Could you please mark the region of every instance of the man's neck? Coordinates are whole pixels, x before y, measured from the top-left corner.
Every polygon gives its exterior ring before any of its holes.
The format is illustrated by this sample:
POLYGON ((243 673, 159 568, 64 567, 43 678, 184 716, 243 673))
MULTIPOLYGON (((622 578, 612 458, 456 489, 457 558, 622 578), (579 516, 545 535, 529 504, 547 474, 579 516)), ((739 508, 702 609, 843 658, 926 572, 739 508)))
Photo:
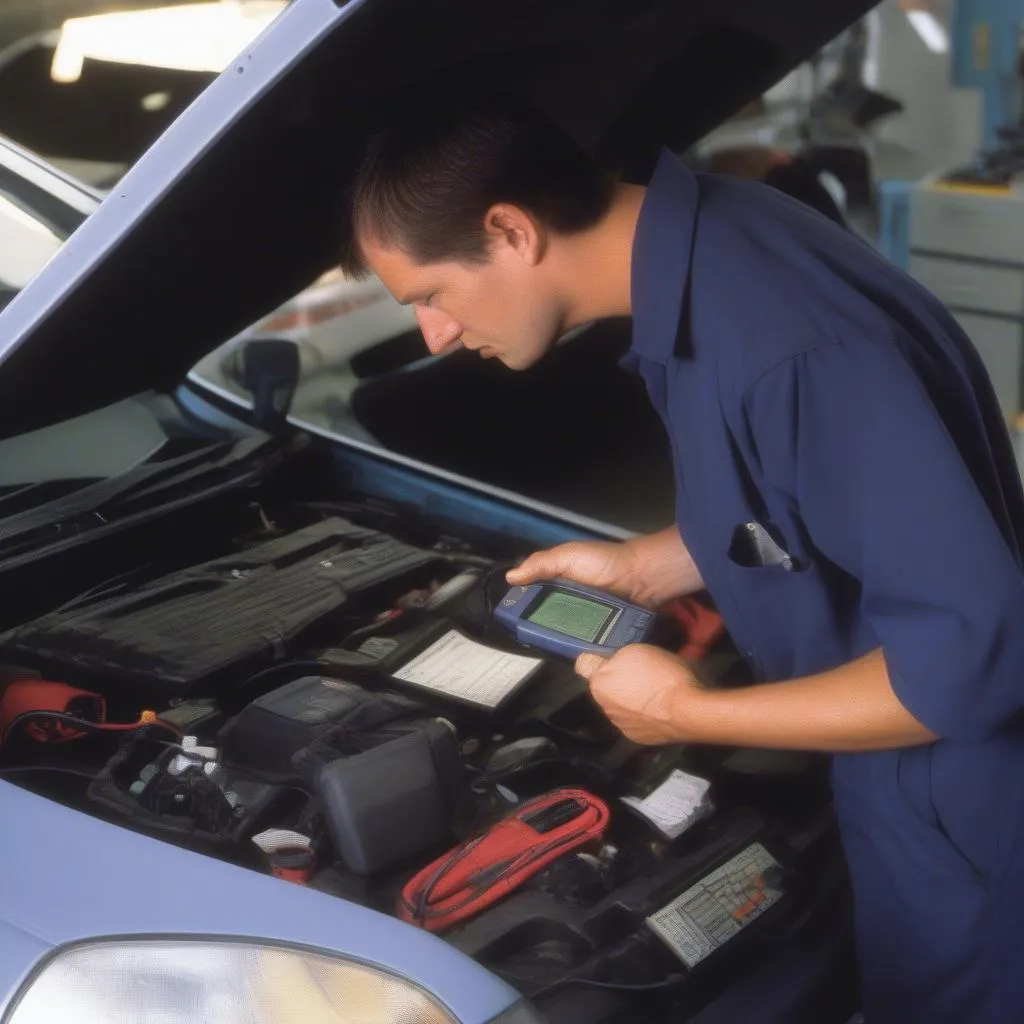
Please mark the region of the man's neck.
POLYGON ((646 191, 645 187, 633 185, 618 185, 609 211, 593 229, 562 239, 565 291, 568 296, 569 318, 573 326, 604 318, 630 315, 632 311, 631 292, 632 249, 640 212, 646 191))

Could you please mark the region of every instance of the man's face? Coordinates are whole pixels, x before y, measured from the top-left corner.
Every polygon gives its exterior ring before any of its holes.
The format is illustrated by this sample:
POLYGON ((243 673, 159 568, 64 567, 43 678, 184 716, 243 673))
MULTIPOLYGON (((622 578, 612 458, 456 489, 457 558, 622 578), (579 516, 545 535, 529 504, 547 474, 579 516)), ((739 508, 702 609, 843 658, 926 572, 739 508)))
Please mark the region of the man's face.
POLYGON ((437 356, 460 343, 485 358, 496 358, 514 370, 526 369, 547 353, 567 327, 552 276, 544 261, 535 259, 529 239, 500 235, 492 239, 486 263, 472 264, 452 261, 421 265, 416 263, 399 247, 383 247, 369 239, 362 239, 362 250, 371 269, 400 303, 412 305, 429 351, 437 356))

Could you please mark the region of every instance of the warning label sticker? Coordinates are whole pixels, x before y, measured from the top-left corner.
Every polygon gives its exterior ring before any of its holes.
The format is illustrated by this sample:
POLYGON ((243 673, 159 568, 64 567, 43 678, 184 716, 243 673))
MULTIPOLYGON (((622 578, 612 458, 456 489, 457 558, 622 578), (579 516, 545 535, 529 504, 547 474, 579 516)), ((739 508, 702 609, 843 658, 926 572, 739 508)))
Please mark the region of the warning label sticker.
POLYGON ((509 653, 480 644, 451 629, 428 648, 395 673, 395 678, 489 708, 495 708, 543 663, 541 659, 509 653))
POLYGON ((699 963, 781 899, 783 892, 767 883, 765 873, 779 864, 760 843, 753 843, 741 853, 705 877, 666 906, 647 919, 648 927, 690 968, 699 963))

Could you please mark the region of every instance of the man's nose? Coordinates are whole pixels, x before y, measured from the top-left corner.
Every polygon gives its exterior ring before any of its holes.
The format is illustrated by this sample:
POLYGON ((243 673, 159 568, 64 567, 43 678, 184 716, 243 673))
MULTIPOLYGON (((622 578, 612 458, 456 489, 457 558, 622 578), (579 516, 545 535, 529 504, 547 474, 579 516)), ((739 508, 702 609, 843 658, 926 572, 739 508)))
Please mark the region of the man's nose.
POLYGON ((415 315, 429 351, 433 355, 440 355, 453 346, 461 337, 463 329, 460 323, 441 311, 418 305, 415 308, 415 315))

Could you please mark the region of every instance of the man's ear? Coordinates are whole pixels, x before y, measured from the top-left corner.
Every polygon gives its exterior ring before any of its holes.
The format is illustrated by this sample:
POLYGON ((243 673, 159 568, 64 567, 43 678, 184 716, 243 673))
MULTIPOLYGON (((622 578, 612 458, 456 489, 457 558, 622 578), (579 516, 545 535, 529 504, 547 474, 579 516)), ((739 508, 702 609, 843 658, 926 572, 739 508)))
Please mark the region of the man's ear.
POLYGON ((544 256, 548 243, 547 233, 543 225, 526 210, 511 204, 500 203, 492 206, 485 215, 484 226, 489 248, 493 253, 503 249, 509 254, 515 254, 529 266, 536 266, 544 256))

